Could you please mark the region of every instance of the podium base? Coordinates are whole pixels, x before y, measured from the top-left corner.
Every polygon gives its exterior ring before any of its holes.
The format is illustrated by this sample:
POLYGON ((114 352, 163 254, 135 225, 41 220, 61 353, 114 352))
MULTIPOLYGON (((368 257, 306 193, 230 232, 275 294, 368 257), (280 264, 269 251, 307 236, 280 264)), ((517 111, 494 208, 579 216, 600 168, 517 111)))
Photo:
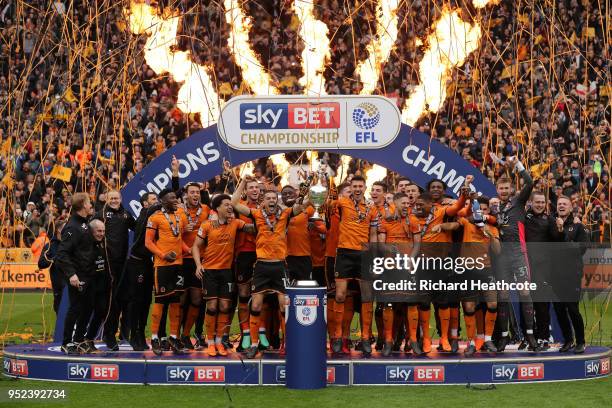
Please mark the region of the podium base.
MULTIPOLYGON (((59 344, 8 345, 4 351, 3 372, 5 376, 23 379, 69 382, 117 383, 128 384, 251 385, 285 385, 285 360, 276 352, 265 352, 259 359, 248 360, 234 352, 227 357, 208 357, 203 350, 179 355, 166 353, 162 356, 155 356, 151 351, 135 352, 128 346, 120 346, 119 352, 107 352, 103 344, 98 345, 100 353, 84 356, 66 356, 59 350, 59 344)), ((328 356, 327 371, 327 385, 355 385, 472 384, 547 382, 594 379, 610 375, 610 359, 611 351, 608 347, 589 346, 584 354, 559 353, 557 347, 542 353, 519 351, 514 347, 509 347, 505 353, 477 353, 469 359, 460 354, 433 352, 426 356, 415 357, 411 354, 395 353, 388 357, 383 357, 375 351, 370 358, 363 358, 358 351, 345 356, 328 356)))

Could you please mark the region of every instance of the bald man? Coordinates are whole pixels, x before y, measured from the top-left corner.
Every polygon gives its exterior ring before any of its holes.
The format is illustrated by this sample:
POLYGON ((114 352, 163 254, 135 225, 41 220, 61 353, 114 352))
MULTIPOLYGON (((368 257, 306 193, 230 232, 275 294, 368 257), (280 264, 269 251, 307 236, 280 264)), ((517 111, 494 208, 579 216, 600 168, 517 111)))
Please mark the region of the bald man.
POLYGON ((87 331, 84 344, 80 350, 85 353, 92 353, 98 350, 94 344, 94 340, 97 336, 100 328, 108 313, 110 288, 111 284, 110 272, 108 268, 107 255, 105 244, 105 234, 106 230, 104 222, 94 218, 89 224, 89 229, 94 241, 94 247, 91 260, 91 276, 87 295, 89 303, 89 315, 91 318, 87 331))

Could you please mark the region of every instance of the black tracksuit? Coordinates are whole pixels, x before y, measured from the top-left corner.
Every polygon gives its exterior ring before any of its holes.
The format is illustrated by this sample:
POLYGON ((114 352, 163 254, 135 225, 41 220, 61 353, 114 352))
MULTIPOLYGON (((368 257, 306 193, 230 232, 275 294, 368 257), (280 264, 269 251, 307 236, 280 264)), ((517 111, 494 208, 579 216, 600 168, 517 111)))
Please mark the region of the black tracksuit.
POLYGON ((153 266, 152 255, 145 246, 145 241, 146 227, 149 216, 159 209, 161 205, 156 205, 147 209, 143 209, 135 222, 134 239, 131 249, 130 256, 127 263, 125 279, 128 297, 127 307, 128 321, 131 339, 137 336, 143 339, 150 306, 152 298, 153 278, 153 266))
POLYGON ((525 217, 525 232, 532 280, 538 285, 537 291, 532 294, 535 318, 534 336, 539 340, 548 340, 550 336, 550 299, 551 261, 550 257, 552 253, 550 243, 553 239, 555 224, 554 218, 544 213, 538 214, 529 209, 525 217))
POLYGON ((106 250, 104 241, 99 242, 95 242, 92 261, 93 262, 94 274, 89 292, 92 304, 93 313, 85 338, 88 340, 95 340, 98 334, 100 327, 107 316, 110 299, 110 290, 111 280, 110 273, 106 259, 106 250))
POLYGON ((574 341, 578 344, 585 344, 584 322, 579 310, 579 302, 581 283, 583 272, 583 262, 582 257, 587 248, 586 244, 589 240, 589 234, 583 224, 575 224, 571 215, 565 220, 562 233, 555 228, 555 240, 567 243, 559 248, 553 258, 555 275, 553 281, 553 288, 559 301, 552 303, 566 343, 574 341))
POLYGON ((68 293, 70 302, 70 306, 65 318, 63 342, 64 345, 73 342, 82 342, 91 312, 89 290, 92 285, 94 268, 92 262, 94 255, 94 240, 89 230, 87 219, 77 214, 73 214, 62 231, 62 237, 54 261, 56 266, 64 275, 67 280, 75 274, 83 284, 80 289, 68 284, 69 289, 68 293))
MULTIPOLYGON (((129 230, 135 228, 135 222, 131 215, 121 206, 117 210, 105 205, 94 217, 104 222, 106 231, 105 235, 106 257, 111 278, 110 295, 111 300, 109 313, 104 326, 104 337, 113 339, 117 331, 119 324, 119 318, 121 313, 125 308, 125 302, 126 298, 122 283, 123 273, 127 256, 129 243, 129 230)), ((125 337, 128 333, 123 333, 125 337)))

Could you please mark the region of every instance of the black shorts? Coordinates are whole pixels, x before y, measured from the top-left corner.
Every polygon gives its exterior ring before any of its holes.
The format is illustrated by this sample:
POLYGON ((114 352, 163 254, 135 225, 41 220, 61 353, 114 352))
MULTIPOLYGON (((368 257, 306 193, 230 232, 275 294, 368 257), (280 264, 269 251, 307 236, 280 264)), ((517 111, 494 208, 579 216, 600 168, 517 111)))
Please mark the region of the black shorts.
POLYGON ((177 265, 161 266, 155 267, 154 274, 155 297, 162 297, 172 295, 178 293, 182 293, 184 289, 183 265, 177 265))
POLYGON ((473 301, 475 302, 486 301, 482 296, 485 292, 473 287, 471 283, 480 281, 480 282, 489 284, 495 282, 495 278, 490 267, 480 269, 470 269, 461 274, 455 274, 455 281, 460 283, 462 282, 466 282, 467 288, 458 291, 458 296, 461 301, 473 301))
POLYGON ((193 258, 183 258, 183 273, 185 280, 184 288, 195 288, 202 289, 202 280, 196 277, 196 266, 193 258))
POLYGON ((203 295, 204 299, 225 299, 232 300, 235 285, 233 273, 231 269, 205 269, 203 276, 203 285, 204 283, 203 295))
POLYGON ((344 280, 357 279, 361 279, 362 257, 362 251, 342 248, 338 248, 335 260, 334 275, 335 279, 344 280))
POLYGON ((256 252, 252 251, 247 252, 242 252, 238 253, 234 263, 234 268, 237 285, 248 284, 252 280, 254 267, 255 263, 257 259, 256 252))
POLYGON ((268 262, 256 261, 251 286, 251 291, 253 294, 258 293, 272 292, 285 293, 285 283, 287 278, 286 273, 286 267, 283 261, 268 262))
POLYGON ((310 256, 286 256, 287 272, 287 276, 291 281, 308 280, 312 280, 312 260, 310 256))
POLYGON ((326 286, 325 271, 325 267, 323 266, 314 266, 313 268, 312 275, 312 279, 316 281, 320 285, 318 286, 324 287, 326 286))
POLYGON ((526 255, 523 253, 518 245, 511 246, 507 245, 511 248, 516 247, 516 250, 511 251, 509 250, 505 250, 500 257, 498 264, 496 279, 508 282, 524 282, 526 281, 531 282, 531 276, 528 261, 526 255))
POLYGON ((335 280, 335 257, 326 257, 325 270, 325 278, 327 290, 328 295, 335 292, 336 285, 335 280))

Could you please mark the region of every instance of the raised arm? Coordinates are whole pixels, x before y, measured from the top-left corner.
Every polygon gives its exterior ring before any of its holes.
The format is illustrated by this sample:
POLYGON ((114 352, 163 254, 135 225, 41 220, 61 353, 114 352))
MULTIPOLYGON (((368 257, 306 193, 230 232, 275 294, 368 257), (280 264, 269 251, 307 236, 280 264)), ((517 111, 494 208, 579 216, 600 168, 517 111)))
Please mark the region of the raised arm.
POLYGON ((457 215, 460 210, 465 206, 466 197, 466 193, 462 191, 462 193, 459 197, 453 204, 446 207, 445 208, 445 214, 449 216, 453 216, 457 215))
POLYGON ((239 213, 246 216, 249 216, 251 212, 250 208, 239 202, 244 192, 246 185, 246 177, 243 177, 238 186, 232 195, 231 202, 234 209, 239 213))
POLYGON ((522 163, 515 156, 507 161, 507 165, 510 167, 513 167, 514 171, 517 171, 523 180, 524 184, 521 190, 517 196, 518 203, 523 206, 525 206, 531 195, 534 185, 533 179, 522 163))

